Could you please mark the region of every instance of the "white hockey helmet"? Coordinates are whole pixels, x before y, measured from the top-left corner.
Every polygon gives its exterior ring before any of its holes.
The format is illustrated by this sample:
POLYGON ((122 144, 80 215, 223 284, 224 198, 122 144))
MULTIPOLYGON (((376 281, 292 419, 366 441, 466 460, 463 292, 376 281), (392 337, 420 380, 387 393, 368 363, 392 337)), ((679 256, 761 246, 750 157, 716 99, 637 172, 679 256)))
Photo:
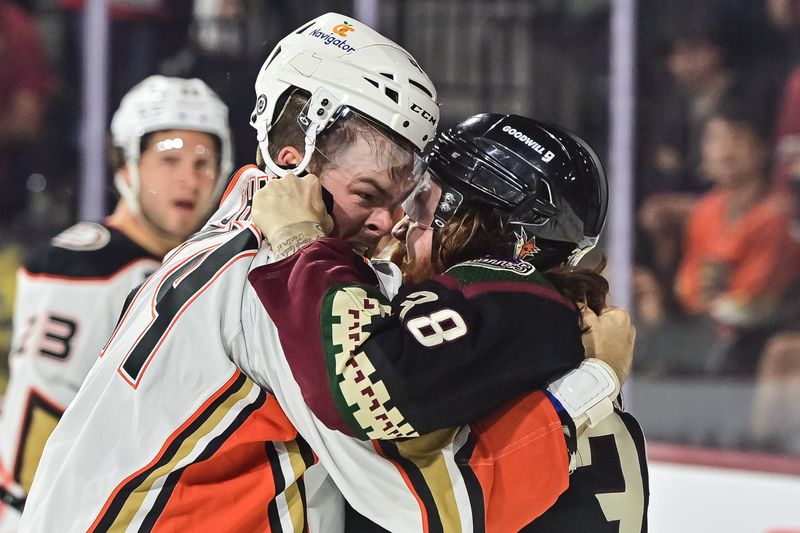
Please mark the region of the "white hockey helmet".
POLYGON ((137 214, 140 209, 138 197, 140 182, 138 168, 141 140, 146 134, 166 130, 187 130, 208 133, 217 137, 220 141, 219 170, 213 201, 217 200, 224 190, 227 179, 233 168, 231 136, 228 121, 228 108, 212 90, 200 79, 188 79, 153 75, 134 86, 122 99, 119 107, 112 118, 111 129, 113 144, 123 150, 131 183, 126 182, 118 172, 115 176, 115 185, 121 196, 137 214))
POLYGON ((289 95, 298 88, 312 95, 303 120, 309 121, 302 126, 306 132, 304 160, 292 171, 301 173, 310 161, 316 142, 316 136, 341 115, 340 111, 347 107, 395 132, 412 143, 420 150, 434 137, 439 118, 439 109, 435 87, 429 78, 407 51, 366 25, 350 17, 335 13, 327 13, 305 24, 281 40, 263 64, 255 83, 256 103, 250 122, 257 131, 259 146, 267 167, 279 176, 288 172, 280 168, 269 156, 269 131, 277 120, 289 95))

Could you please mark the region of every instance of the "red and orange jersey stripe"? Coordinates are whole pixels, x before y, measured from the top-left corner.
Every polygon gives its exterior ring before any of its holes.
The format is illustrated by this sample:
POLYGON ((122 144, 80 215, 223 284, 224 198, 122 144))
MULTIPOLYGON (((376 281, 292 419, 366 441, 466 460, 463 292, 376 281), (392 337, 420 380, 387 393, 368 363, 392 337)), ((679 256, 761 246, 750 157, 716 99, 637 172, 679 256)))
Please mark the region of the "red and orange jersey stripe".
MULTIPOLYGON (((168 440, 150 464, 127 478, 116 488, 92 526, 91 531, 106 531, 134 523, 147 530, 160 531, 195 530, 201 526, 205 530, 251 530, 284 531, 279 522, 271 520, 268 511, 269 503, 297 488, 296 481, 315 458, 306 444, 301 440, 274 398, 237 370, 228 382, 202 405, 168 440), (291 476, 286 476, 280 466, 280 462, 291 463, 291 476), (219 501, 213 508, 203 507, 203 512, 196 512, 207 501, 219 501), (270 454, 269 446, 282 447, 283 453, 270 454)), ((300 532, 305 525, 305 507, 293 508, 292 523, 298 523, 300 532)))
POLYGON ((459 458, 469 462, 459 465, 465 478, 472 481, 472 488, 468 482, 471 500, 477 501, 475 481, 480 485, 486 532, 517 531, 547 510, 569 485, 569 460, 561 421, 552 404, 541 391, 537 391, 509 403, 491 415, 471 425, 472 434, 470 440, 473 445, 470 454, 459 454, 459 458))

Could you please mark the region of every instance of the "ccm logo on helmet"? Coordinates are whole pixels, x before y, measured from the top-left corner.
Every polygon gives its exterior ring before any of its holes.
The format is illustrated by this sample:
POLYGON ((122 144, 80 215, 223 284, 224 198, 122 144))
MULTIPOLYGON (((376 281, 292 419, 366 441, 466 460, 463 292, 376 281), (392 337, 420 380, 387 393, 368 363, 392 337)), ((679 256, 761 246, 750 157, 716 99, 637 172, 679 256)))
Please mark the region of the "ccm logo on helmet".
POLYGON ((418 105, 412 102, 411 106, 411 110, 418 114, 422 116, 422 118, 433 124, 437 123, 435 117, 418 105))
MULTIPOLYGON (((315 28, 310 34, 310 36, 320 38, 327 45, 335 46, 347 52, 351 52, 357 49, 350 45, 346 39, 341 39, 315 28)), ((341 24, 333 27, 333 32, 341 36, 343 36, 349 31, 355 30, 350 26, 346 26, 341 24), (349 28, 349 30, 345 30, 344 28, 349 28)))
POLYGON ((542 162, 550 162, 555 156, 555 154, 548 150, 545 154, 545 149, 540 144, 529 138, 529 137, 513 127, 507 125, 502 128, 502 131, 524 143, 542 156, 542 162))

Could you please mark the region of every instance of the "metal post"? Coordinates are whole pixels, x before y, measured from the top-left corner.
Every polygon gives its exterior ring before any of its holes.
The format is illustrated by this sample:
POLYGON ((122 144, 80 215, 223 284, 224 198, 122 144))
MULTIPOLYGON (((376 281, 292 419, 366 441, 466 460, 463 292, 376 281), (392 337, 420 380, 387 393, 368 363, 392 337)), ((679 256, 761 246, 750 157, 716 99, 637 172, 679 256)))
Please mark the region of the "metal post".
POLYGON ((633 193, 633 169, 635 150, 635 69, 636 39, 636 0, 612 0, 610 41, 610 142, 609 187, 610 191, 609 208, 609 241, 610 281, 614 304, 628 308, 632 305, 633 222, 634 218, 633 193))
MULTIPOLYGON (((635 102, 636 12, 636 0, 612 0, 610 42, 610 108, 609 223, 609 239, 610 285, 614 304, 630 309, 633 305, 632 284, 634 199, 633 182, 633 170, 635 150, 635 102)), ((626 403, 629 410, 633 405, 631 386, 632 380, 628 379, 623 389, 626 395, 626 403)))
POLYGON ((80 193, 79 216, 82 220, 100 220, 105 214, 106 178, 106 156, 109 30, 108 11, 108 0, 88 0, 85 4, 83 24, 83 48, 82 109, 81 146, 82 167, 80 193))
POLYGON ((374 29, 379 31, 379 22, 380 0, 354 0, 353 5, 353 11, 356 19, 374 29))

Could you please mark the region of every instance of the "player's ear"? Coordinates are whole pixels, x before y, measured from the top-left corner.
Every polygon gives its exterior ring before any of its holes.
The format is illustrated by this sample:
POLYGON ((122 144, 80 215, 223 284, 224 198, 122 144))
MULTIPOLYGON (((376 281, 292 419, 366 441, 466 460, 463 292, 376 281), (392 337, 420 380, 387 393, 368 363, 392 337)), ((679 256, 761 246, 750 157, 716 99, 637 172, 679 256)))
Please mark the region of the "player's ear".
POLYGON ((302 154, 295 148, 291 146, 285 146, 279 151, 275 162, 281 166, 293 167, 298 165, 302 160, 302 154))

